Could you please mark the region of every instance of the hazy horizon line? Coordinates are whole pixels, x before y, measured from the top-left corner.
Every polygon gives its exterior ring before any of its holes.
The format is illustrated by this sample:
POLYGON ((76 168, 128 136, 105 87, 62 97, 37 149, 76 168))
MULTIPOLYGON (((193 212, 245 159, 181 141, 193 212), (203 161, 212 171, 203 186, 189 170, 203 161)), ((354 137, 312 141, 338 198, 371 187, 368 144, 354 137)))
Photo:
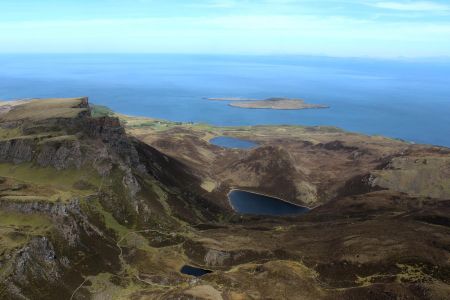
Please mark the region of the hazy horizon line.
POLYGON ((450 55, 438 56, 375 56, 363 55, 359 56, 355 55, 338 55, 318 54, 296 53, 219 53, 197 52, 111 52, 38 52, 0 52, 0 55, 162 55, 199 56, 219 56, 264 57, 300 57, 323 58, 350 59, 361 59, 384 60, 450 60, 450 55))

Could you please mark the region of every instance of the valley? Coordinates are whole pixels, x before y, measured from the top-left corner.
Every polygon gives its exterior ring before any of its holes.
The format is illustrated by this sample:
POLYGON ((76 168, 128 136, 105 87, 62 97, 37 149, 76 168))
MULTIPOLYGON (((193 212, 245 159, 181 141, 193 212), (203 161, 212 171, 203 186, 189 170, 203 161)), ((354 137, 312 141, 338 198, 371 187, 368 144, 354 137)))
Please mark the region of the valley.
POLYGON ((10 104, 0 112, 0 299, 7 299, 285 299, 445 299, 450 292, 450 148, 412 144, 379 136, 369 136, 346 132, 333 127, 273 126, 222 127, 195 123, 184 123, 122 115, 103 107, 90 104, 87 98, 30 100, 10 104), (312 208, 309 212, 297 215, 275 216, 235 213, 227 195, 234 189, 258 193, 312 208), (217 146, 209 142, 216 137, 236 138, 256 143, 247 148, 217 146))

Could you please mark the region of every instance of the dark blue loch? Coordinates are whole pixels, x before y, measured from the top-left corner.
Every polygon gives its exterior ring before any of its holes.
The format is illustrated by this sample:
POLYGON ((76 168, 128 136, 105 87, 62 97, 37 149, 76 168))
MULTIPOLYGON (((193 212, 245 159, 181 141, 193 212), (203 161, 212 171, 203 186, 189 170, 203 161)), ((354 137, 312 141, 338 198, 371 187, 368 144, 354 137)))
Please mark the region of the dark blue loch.
POLYGON ((180 273, 188 275, 198 277, 205 275, 212 272, 211 270, 208 270, 200 268, 187 265, 185 265, 181 268, 180 273))
POLYGON ((226 148, 243 149, 250 149, 255 147, 259 145, 258 144, 252 141, 245 140, 231 137, 222 136, 220 137, 216 137, 210 140, 209 142, 214 145, 226 148))
POLYGON ((277 198, 267 196, 242 190, 232 190, 228 196, 233 209, 237 212, 242 214, 265 215, 281 216, 302 214, 307 213, 310 209, 306 207, 290 203, 277 198))

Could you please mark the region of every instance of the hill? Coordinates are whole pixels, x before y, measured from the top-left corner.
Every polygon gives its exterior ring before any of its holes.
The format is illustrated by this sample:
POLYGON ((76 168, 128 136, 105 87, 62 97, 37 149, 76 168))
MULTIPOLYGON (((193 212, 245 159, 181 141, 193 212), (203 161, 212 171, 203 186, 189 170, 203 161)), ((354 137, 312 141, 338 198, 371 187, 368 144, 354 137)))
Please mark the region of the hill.
POLYGON ((103 107, 90 106, 87 98, 37 99, 5 104, 0 110, 0 299, 408 299, 445 299, 450 291, 450 241, 449 148, 414 145, 390 139, 348 133, 334 128, 312 127, 214 127, 202 124, 185 124, 119 115, 103 107), (225 196, 231 187, 240 187, 277 196, 290 201, 315 207, 309 214, 290 217, 241 216, 232 210, 225 196), (213 136, 232 136, 256 140, 260 146, 249 150, 220 148, 208 142, 213 136), (183 265, 197 266, 212 271, 199 278, 180 273, 183 265))

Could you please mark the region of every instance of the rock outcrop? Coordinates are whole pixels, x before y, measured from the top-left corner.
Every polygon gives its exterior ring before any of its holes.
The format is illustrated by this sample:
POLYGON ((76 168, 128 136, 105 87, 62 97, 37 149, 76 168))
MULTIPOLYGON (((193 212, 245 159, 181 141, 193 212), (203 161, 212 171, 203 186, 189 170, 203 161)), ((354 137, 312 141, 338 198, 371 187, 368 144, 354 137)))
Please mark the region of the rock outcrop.
POLYGON ((450 205, 448 198, 449 151, 442 148, 408 144, 388 139, 348 134, 336 129, 289 127, 218 128, 192 124, 185 126, 165 121, 166 132, 159 126, 125 130, 113 113, 96 117, 86 98, 23 101, 0 109, 0 299, 46 300, 51 299, 300 299, 446 299, 450 289, 449 219, 450 205), (280 217, 235 214, 230 210, 226 195, 232 186, 263 192, 292 201, 321 205, 302 215, 280 217), (209 144, 207 138, 224 134, 244 137, 255 136, 260 146, 252 150, 226 149, 209 144), (202 267, 211 272, 198 278, 180 272, 183 265, 202 267), (151 133, 141 137, 146 143, 128 134, 147 131, 151 133))

